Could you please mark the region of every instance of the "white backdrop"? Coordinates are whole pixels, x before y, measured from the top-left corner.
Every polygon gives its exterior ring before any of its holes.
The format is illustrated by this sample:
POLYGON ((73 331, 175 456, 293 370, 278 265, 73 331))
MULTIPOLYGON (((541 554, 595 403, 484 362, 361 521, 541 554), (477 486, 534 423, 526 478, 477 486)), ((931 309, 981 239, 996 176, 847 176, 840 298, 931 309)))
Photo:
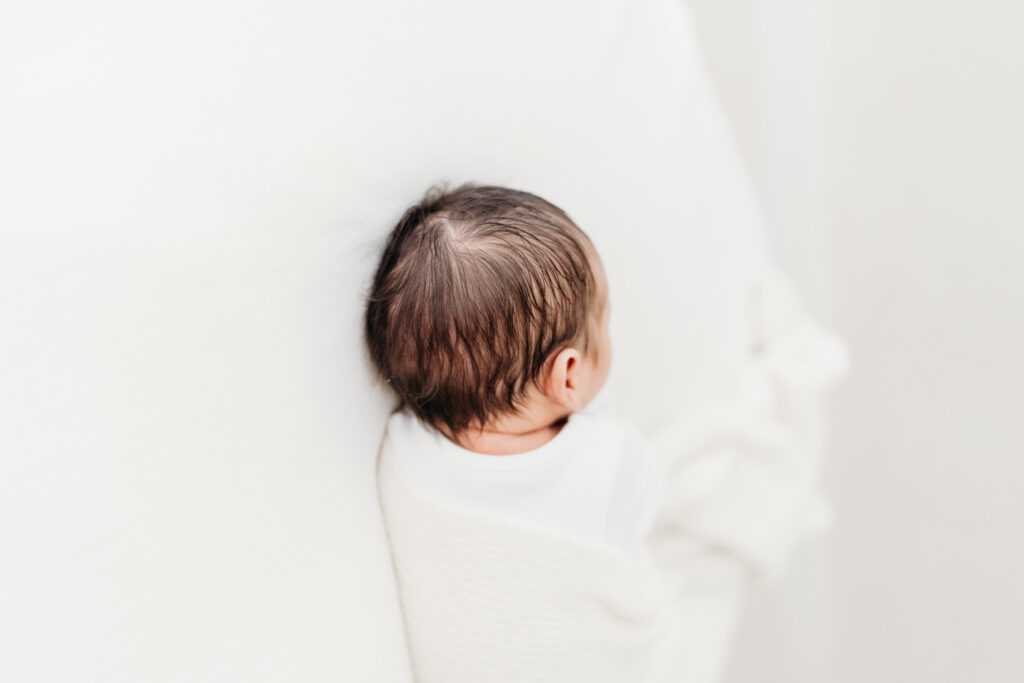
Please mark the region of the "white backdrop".
MULTIPOLYGON (((592 235, 604 255, 614 300, 615 385, 622 409, 644 424, 667 419, 720 396, 750 351, 746 327, 750 284, 770 263, 746 173, 695 53, 689 25, 672 0, 524 1, 505 11, 469 0, 385 3, 184 1, 165 6, 108 0, 5 6, 0 24, 0 187, 0 315, 0 387, 3 391, 0 475, 0 679, 15 681, 403 681, 409 674, 394 587, 374 489, 373 464, 388 401, 369 381, 360 338, 362 298, 381 240, 401 211, 433 181, 470 179, 527 188, 558 202, 592 235)), ((701 642, 711 672, 722 650, 701 642)))
POLYGON ((715 80, 752 166, 781 258, 799 279, 817 315, 832 322, 850 343, 853 373, 833 405, 834 425, 826 475, 838 511, 833 535, 804 552, 782 590, 761 591, 745 619, 727 680, 764 682, 1017 681, 1024 666, 1020 644, 1024 638, 1024 508, 1019 493, 1024 474, 1024 225, 1024 51, 1019 40, 1024 8, 1012 1, 691 0, 715 80))

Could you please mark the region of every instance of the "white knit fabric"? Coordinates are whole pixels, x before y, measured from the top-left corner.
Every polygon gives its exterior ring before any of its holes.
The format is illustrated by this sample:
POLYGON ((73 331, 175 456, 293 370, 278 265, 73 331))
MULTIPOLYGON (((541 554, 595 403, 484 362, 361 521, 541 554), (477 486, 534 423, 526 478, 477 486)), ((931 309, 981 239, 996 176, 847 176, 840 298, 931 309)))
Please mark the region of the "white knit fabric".
POLYGON ((381 490, 416 678, 421 682, 538 681, 646 681, 655 649, 667 633, 665 594, 656 564, 649 552, 633 554, 548 530, 466 512, 437 500, 424 499, 415 485, 386 458, 381 460, 381 490))
POLYGON ((719 667, 705 655, 706 639, 724 631, 749 576, 777 576, 797 542, 827 526, 828 507, 817 488, 815 470, 820 449, 806 419, 825 387, 841 375, 847 360, 842 344, 807 318, 784 279, 772 274, 762 279, 751 298, 755 318, 752 361, 731 403, 699 415, 687 416, 651 435, 666 465, 669 495, 647 544, 633 552, 455 505, 432 494, 385 454, 379 465, 380 496, 391 544, 415 675, 421 683, 544 681, 713 681, 719 667))

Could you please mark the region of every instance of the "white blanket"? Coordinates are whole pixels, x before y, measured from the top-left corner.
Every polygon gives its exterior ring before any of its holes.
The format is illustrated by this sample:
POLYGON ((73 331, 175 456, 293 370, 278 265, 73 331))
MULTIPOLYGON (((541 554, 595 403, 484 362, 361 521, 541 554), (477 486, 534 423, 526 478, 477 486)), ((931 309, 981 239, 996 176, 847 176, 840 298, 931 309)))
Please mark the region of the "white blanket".
POLYGON ((528 681, 711 681, 717 674, 717 662, 708 662, 705 649, 729 630, 729 616, 748 577, 778 575, 797 542, 827 525, 828 509, 816 486, 817 420, 811 418, 824 388, 841 374, 847 361, 843 344, 806 318, 784 280, 770 275, 759 283, 753 300, 755 352, 731 403, 682 419, 651 435, 665 459, 670 495, 647 547, 633 553, 466 511, 429 497, 384 452, 379 465, 380 495, 392 549, 415 674, 420 683, 528 681))

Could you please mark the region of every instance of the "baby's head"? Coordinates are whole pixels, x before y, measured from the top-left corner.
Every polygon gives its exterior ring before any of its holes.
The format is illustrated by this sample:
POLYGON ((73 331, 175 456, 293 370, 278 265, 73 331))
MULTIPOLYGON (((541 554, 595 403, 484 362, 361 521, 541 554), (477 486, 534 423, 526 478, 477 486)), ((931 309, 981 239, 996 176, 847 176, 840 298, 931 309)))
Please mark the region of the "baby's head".
POLYGON ((534 195, 499 187, 466 185, 451 191, 433 190, 406 212, 389 236, 372 285, 366 312, 366 337, 373 365, 400 398, 423 422, 454 438, 470 430, 489 429, 512 418, 520 425, 548 426, 584 406, 600 389, 608 375, 609 357, 607 287, 601 263, 589 239, 561 209, 534 195))

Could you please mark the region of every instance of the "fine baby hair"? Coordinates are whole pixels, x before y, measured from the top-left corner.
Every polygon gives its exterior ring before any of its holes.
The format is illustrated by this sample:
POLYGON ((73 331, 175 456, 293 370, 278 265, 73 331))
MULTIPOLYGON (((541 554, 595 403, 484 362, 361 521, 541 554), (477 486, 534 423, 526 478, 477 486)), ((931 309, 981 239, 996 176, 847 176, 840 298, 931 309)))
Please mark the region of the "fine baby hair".
POLYGON ((369 293, 365 319, 365 336, 374 369, 424 424, 456 434, 519 408, 526 389, 538 378, 551 354, 572 343, 586 350, 599 302, 591 255, 595 252, 589 239, 560 208, 530 193, 500 187, 466 184, 452 190, 436 186, 405 212, 388 238, 369 293))

